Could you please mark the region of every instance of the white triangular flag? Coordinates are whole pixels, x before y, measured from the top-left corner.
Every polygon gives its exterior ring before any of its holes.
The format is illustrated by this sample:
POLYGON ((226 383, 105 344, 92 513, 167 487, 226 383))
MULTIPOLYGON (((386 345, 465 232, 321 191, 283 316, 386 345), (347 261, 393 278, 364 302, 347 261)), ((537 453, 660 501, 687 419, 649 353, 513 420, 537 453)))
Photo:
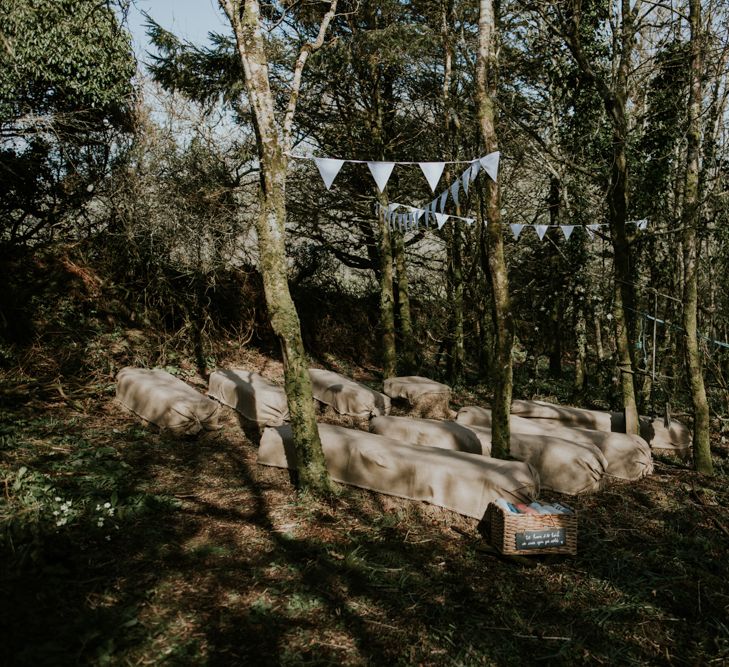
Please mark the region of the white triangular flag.
POLYGON ((595 237, 595 230, 599 229, 600 224, 590 224, 585 227, 585 231, 586 231, 590 240, 593 240, 595 237))
POLYGON ((497 150, 497 152, 491 153, 479 159, 482 168, 483 168, 495 183, 497 181, 499 160, 500 154, 497 150))
POLYGON ((463 219, 466 225, 470 225, 473 224, 474 220, 474 218, 467 218, 469 217, 463 219))
POLYGON ((470 167, 464 171, 461 177, 462 184, 465 196, 469 195, 468 194, 468 190, 470 182, 470 175, 471 171, 470 167))
POLYGON ((510 224, 510 227, 516 241, 517 240, 518 240, 520 234, 524 226, 523 224, 510 224))
POLYGON ((395 210, 401 206, 401 204, 393 202, 387 206, 387 210, 391 212, 395 211, 395 210))
POLYGON ((327 189, 330 189, 345 160, 328 158, 315 158, 315 163, 327 189))
POLYGON ((434 192, 441 177, 445 164, 444 162, 420 162, 419 165, 428 182, 432 192, 434 192))
POLYGON ((441 229, 449 217, 449 215, 441 213, 435 213, 436 220, 438 228, 439 229, 441 229))
POLYGON ((418 220, 424 215, 425 211, 426 210, 417 208, 413 210, 416 217, 416 220, 418 220))
POLYGON ((459 201, 460 180, 456 180, 450 187, 450 191, 454 202, 458 207, 459 201))
POLYGON ((470 172, 470 179, 472 183, 477 176, 480 170, 480 164, 479 160, 475 160, 475 161, 471 163, 470 172))
POLYGON ((570 240, 569 239, 574 229, 574 225, 561 225, 561 228, 563 233, 566 240, 570 240))
POLYGON ((446 190, 441 194, 439 204, 439 208, 441 212, 444 212, 445 206, 447 199, 449 190, 446 190))
POLYGON ((380 192, 383 192, 386 186, 395 165, 395 162, 367 162, 368 167, 377 185, 380 192))
POLYGON ((647 227, 648 221, 647 219, 643 219, 637 222, 637 228, 640 230, 645 230, 647 227))
POLYGON ((534 227, 541 242, 542 239, 543 241, 543 238, 549 226, 547 225, 534 225, 534 227))

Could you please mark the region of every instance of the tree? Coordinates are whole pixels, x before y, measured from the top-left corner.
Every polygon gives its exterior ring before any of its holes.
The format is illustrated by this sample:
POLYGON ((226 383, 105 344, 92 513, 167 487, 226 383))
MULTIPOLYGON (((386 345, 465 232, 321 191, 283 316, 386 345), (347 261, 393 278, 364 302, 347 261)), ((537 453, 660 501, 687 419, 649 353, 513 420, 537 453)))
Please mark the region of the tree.
POLYGON ((289 406, 297 463, 299 487, 318 493, 329 493, 331 489, 317 428, 306 354, 302 342, 299 319, 288 287, 286 265, 285 240, 286 206, 285 194, 287 159, 286 155, 291 145, 291 132, 303 71, 309 54, 323 45, 327 28, 336 11, 337 0, 333 0, 322 20, 315 40, 304 44, 296 60, 290 93, 284 115, 278 124, 274 98, 269 78, 269 70, 260 9, 257 0, 219 0, 235 34, 237 52, 245 74, 245 83, 256 133, 260 170, 259 211, 256 225, 265 297, 273 330, 280 342, 284 364, 285 386, 289 406))
POLYGON ((699 181, 699 164, 701 148, 702 64, 702 48, 701 9, 700 0, 689 0, 690 41, 688 125, 687 140, 687 163, 685 179, 683 212, 684 234, 684 303, 683 322, 686 333, 686 362, 694 414, 693 451, 694 465, 697 471, 707 474, 714 474, 710 448, 709 417, 709 407, 704 382, 697 332, 698 288, 698 241, 697 236, 700 220, 699 181))
MULTIPOLYGON (((485 218, 488 248, 488 265, 492 288, 492 302, 495 327, 495 351, 493 364, 494 376, 494 399, 492 405, 492 450, 495 457, 504 458, 510 454, 510 420, 512 385, 512 364, 511 355, 513 340, 513 325, 510 302, 507 270, 504 255, 499 184, 486 178, 485 218)), ((479 126, 484 147, 488 153, 498 150, 498 140, 496 128, 496 112, 493 98, 496 85, 497 61, 497 28, 496 17, 492 0, 480 0, 480 10, 478 31, 477 78, 477 102, 479 126)))
POLYGON ((0 4, 0 183, 0 243, 10 247, 35 243, 69 233, 79 212, 92 197, 95 186, 106 175, 117 152, 115 145, 125 133, 131 132, 134 103, 132 80, 136 67, 128 35, 120 26, 115 14, 106 4, 91 0, 18 0, 0 4))

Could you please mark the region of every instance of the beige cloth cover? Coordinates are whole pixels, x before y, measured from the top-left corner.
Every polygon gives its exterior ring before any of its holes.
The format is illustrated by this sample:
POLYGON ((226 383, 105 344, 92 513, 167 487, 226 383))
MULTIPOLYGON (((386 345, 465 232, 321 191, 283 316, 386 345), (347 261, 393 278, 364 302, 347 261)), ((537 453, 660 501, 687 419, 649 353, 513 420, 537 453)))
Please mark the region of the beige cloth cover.
POLYGON ((194 435, 203 430, 213 430, 218 428, 218 404, 200 393, 183 381, 160 369, 143 369, 127 367, 121 369, 117 375, 117 398, 121 404, 142 418, 162 428, 181 433, 194 435))
POLYGON ((398 398, 405 399, 411 403, 429 394, 447 395, 450 398, 451 389, 448 385, 440 383, 424 377, 417 376, 388 377, 384 382, 384 393, 391 398, 398 398))
POLYGON ((369 427, 370 432, 403 442, 423 446, 428 446, 489 456, 490 452, 490 446, 485 453, 481 441, 472 430, 456 422, 393 416, 382 416, 371 419, 369 427))
MULTIPOLYGON (((531 502, 539 494, 539 478, 532 466, 518 461, 502 461, 473 454, 407 444, 364 431, 325 424, 319 424, 319 433, 330 476, 336 481, 394 496, 431 503, 477 519, 482 519, 489 503, 501 497, 510 502, 531 502)), ((264 465, 288 468, 293 465, 293 448, 290 425, 265 429, 259 446, 258 462, 264 465)))
POLYGON ((286 394, 283 388, 271 382, 257 373, 241 369, 226 369, 213 372, 210 376, 208 395, 225 405, 233 408, 249 420, 265 426, 278 426, 289 419, 289 414, 286 394))
POLYGON ((327 405, 331 406, 338 413, 363 418, 389 414, 391 405, 389 397, 349 378, 331 371, 320 369, 308 369, 311 379, 314 398, 327 405))
MULTIPOLYGON (((650 447, 641 436, 622 433, 614 433, 569 426, 553 419, 528 419, 511 414, 510 421, 511 433, 526 434, 560 439, 575 443, 595 445, 602 453, 607 461, 606 474, 623 479, 637 480, 653 472, 653 464, 650 447)), ((474 427, 491 427, 491 410, 475 406, 468 406, 461 409, 457 416, 457 422, 474 427)))
MULTIPOLYGON (((619 412, 609 412, 555 405, 540 401, 514 400, 512 404, 511 414, 524 417, 555 420, 561 423, 606 432, 625 433, 625 416, 619 412)), ((640 435, 648 443, 651 448, 672 451, 684 455, 692 445, 691 431, 684 425, 672 420, 670 427, 666 429, 662 419, 651 419, 645 416, 640 416, 640 435)))

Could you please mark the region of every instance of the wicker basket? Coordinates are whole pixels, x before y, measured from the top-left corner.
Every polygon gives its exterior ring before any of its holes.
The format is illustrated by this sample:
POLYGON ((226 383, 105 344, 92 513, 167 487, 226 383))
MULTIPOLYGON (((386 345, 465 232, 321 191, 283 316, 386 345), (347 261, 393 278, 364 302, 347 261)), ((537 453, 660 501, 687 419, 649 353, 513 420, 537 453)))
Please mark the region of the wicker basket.
POLYGON ((574 556, 577 551, 577 516, 575 512, 571 514, 514 514, 505 512, 492 502, 488 507, 490 525, 491 545, 505 555, 569 554, 574 556))

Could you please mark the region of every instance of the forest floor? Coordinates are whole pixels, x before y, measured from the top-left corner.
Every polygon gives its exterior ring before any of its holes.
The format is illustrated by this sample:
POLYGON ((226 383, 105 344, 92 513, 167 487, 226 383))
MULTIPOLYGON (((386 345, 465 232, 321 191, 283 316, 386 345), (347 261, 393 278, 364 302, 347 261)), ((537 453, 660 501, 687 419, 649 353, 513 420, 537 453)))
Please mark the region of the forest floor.
MULTIPOLYGON (((727 478, 728 445, 714 443, 719 473, 714 479, 697 475, 679 461, 658 458, 653 475, 635 483, 613 483, 597 494, 572 498, 543 493, 543 499, 566 501, 579 511, 578 555, 510 559, 493 553, 475 521, 438 508, 347 487, 329 502, 296 495, 287 471, 257 465, 255 437, 229 412, 221 430, 182 440, 143 425, 114 401, 114 384, 97 376, 64 384, 35 382, 17 373, 0 376, 0 475, 4 486, 0 512, 2 573, 0 577, 0 639, 8 665, 118 664, 329 665, 729 664, 729 488, 727 478)), ((243 360, 250 368, 274 375, 281 369, 261 354, 243 360)), ((478 395, 454 395, 453 407, 480 400, 478 395)), ((191 370, 182 376, 204 388, 204 379, 191 370)))

